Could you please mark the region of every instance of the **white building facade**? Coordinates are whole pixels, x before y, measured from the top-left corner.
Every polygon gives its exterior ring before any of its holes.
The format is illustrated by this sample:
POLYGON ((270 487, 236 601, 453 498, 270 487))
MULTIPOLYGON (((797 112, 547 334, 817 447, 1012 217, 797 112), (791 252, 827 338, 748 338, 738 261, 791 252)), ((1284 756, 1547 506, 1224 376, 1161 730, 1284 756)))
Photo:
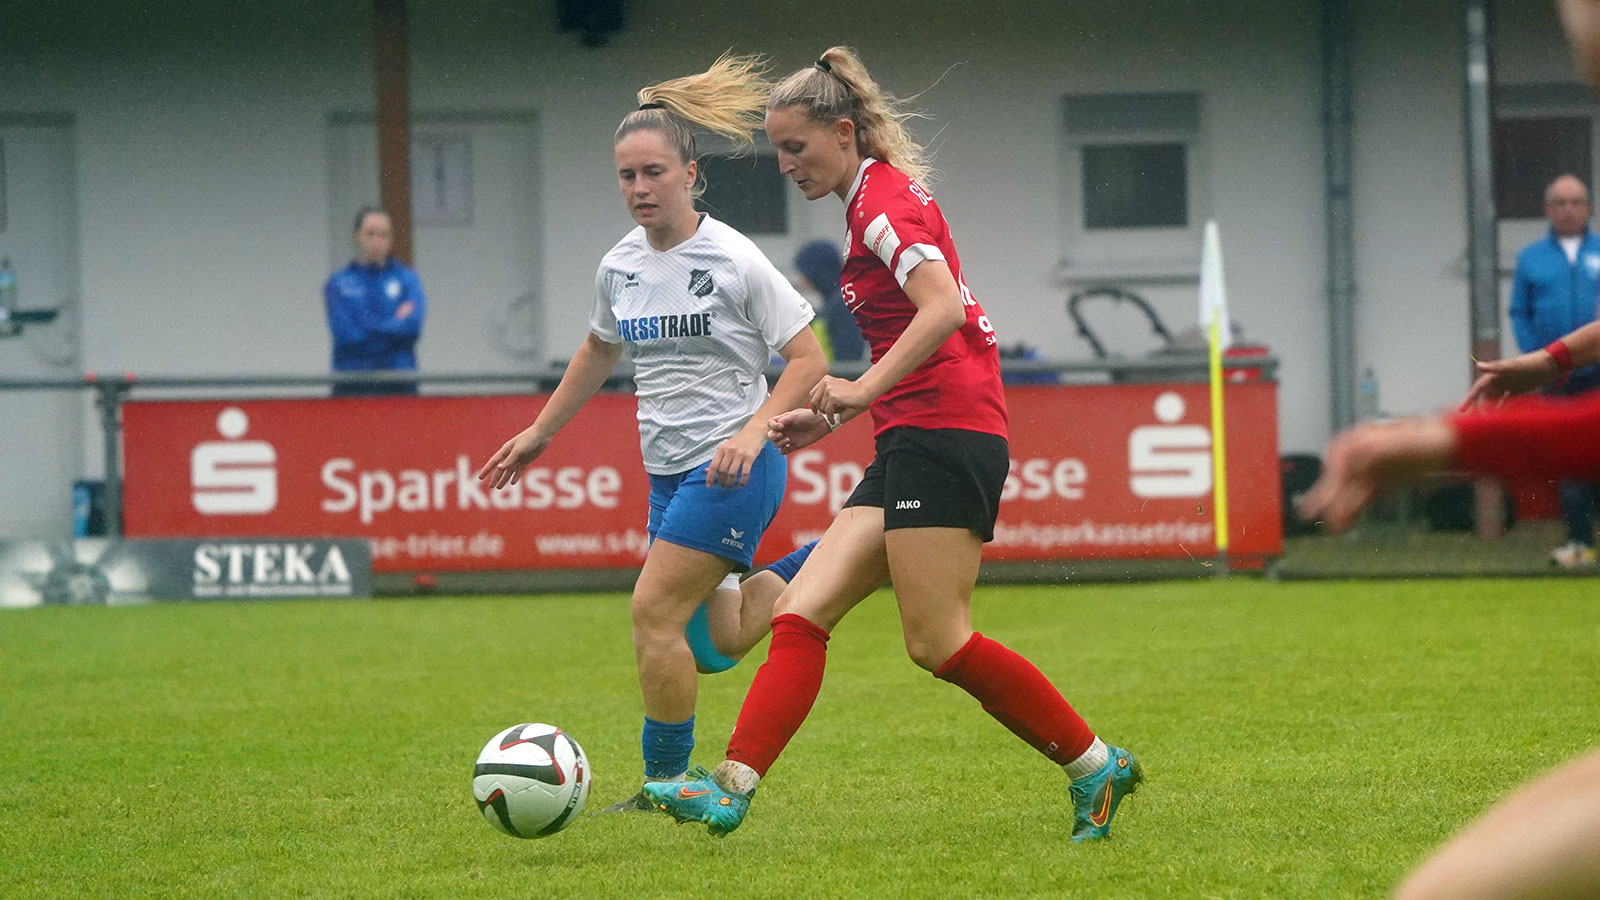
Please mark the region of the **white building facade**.
MULTIPOLYGON (((597 49, 558 29, 551 3, 410 1, 416 262, 432 306, 418 355, 424 372, 525 372, 566 356, 583 338, 596 261, 632 224, 619 199, 610 153, 612 131, 646 83, 701 70, 724 49, 771 54, 783 74, 836 42, 854 46, 882 84, 928 113, 916 126, 944 176, 933 187, 952 224, 969 282, 1007 344, 1025 340, 1049 359, 1089 358, 1063 307, 1082 284, 1114 283, 1148 296, 1173 332, 1194 325, 1201 225, 1220 222, 1233 320, 1281 359, 1280 434, 1283 451, 1317 451, 1331 429, 1320 4, 1314 0, 1019 2, 988 8, 940 0, 888 10, 832 0, 786 6, 737 0, 631 0, 622 29, 597 49), (1156 183, 1117 181, 1133 171, 1159 173, 1156 183)), ((0 377, 61 377, 89 371, 163 376, 325 372, 329 351, 320 293, 326 274, 349 255, 350 215, 377 193, 370 3, 95 3, 10 4, 0 15, 0 144, 5 171, 0 254, 13 260, 23 307, 61 306, 59 321, 0 341, 0 377)), ((1451 405, 1467 387, 1469 338, 1460 5, 1447 0, 1398 4, 1353 0, 1353 192, 1357 367, 1374 369, 1388 413, 1415 413, 1451 405)), ((65 533, 70 481, 100 471, 99 431, 83 396, 0 393, 0 440, 12 462, 0 480, 0 537, 65 533)), ((1570 65, 1549 0, 1504 0, 1496 5, 1497 83, 1513 87, 1499 114, 1572 119, 1592 178, 1594 101, 1571 87, 1570 65)), ((811 204, 787 188, 773 233, 751 235, 783 269, 806 240, 841 236, 841 206, 830 197, 811 204)), ((1109 307, 1091 312, 1113 351, 1139 357, 1155 347, 1143 323, 1109 307)), ((1539 221, 1503 222, 1502 260, 1543 231, 1539 221)), ((505 436, 484 435, 485 454, 505 436)))

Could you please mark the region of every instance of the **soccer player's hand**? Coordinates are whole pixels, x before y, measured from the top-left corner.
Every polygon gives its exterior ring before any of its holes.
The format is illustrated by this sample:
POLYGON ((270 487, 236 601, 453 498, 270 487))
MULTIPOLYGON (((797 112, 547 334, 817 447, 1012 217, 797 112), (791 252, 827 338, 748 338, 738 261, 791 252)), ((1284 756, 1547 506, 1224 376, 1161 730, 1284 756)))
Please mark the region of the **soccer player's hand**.
POLYGON ((1543 350, 1536 351, 1498 360, 1475 363, 1475 369, 1479 374, 1459 407, 1464 410, 1474 405, 1536 390, 1554 380, 1560 373, 1554 356, 1543 350))
POLYGON ((769 420, 767 438, 785 455, 818 442, 833 430, 824 418, 808 409, 796 409, 781 414, 769 420))
POLYGON ((859 382, 825 375, 812 389, 809 399, 810 410, 825 416, 836 416, 840 422, 866 410, 873 398, 859 382))
POLYGON ((1455 429, 1442 418, 1413 418, 1385 423, 1359 425, 1335 436, 1328 446, 1321 475, 1297 505, 1299 514, 1307 520, 1320 521, 1329 532, 1339 533, 1348 529, 1379 490, 1446 467, 1455 454, 1455 429))
POLYGON ((476 477, 481 481, 488 481, 492 489, 499 489, 519 481, 524 469, 548 448, 552 437, 536 430, 536 426, 530 426, 502 446, 478 471, 476 477))
POLYGON ((718 485, 725 487, 742 487, 746 485, 751 469, 765 442, 765 435, 748 426, 718 446, 708 466, 706 481, 707 486, 718 485))

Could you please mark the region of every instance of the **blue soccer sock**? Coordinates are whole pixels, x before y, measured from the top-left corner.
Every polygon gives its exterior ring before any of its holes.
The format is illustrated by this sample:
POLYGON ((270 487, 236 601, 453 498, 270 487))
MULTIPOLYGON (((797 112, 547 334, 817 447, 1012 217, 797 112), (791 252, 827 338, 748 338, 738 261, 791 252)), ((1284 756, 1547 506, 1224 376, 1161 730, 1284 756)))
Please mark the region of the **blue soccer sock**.
POLYGON ((687 770, 694 743, 694 716, 685 721, 674 723, 660 722, 645 716, 642 734, 642 749, 646 780, 663 780, 680 776, 687 770))
POLYGON ((719 673, 735 666, 739 661, 723 654, 717 650, 711 635, 707 604, 702 602, 693 614, 685 630, 686 641, 694 657, 698 670, 710 674, 719 673))
POLYGON ((768 570, 776 574, 787 583, 791 582, 813 550, 818 545, 819 541, 813 541, 799 548, 768 566, 768 570))

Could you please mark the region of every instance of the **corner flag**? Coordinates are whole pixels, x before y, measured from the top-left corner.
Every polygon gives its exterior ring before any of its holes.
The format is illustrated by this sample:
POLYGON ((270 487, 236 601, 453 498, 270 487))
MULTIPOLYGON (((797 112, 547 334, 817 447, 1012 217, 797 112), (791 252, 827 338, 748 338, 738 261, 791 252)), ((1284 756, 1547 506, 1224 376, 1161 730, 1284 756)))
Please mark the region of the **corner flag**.
POLYGON ((1231 343, 1231 325, 1228 316, 1219 231, 1216 221, 1210 220, 1205 224, 1199 289, 1200 309, 1200 326, 1208 335, 1212 438, 1214 531, 1216 541, 1218 577, 1226 576, 1228 568, 1229 523, 1228 519, 1222 358, 1223 352, 1231 343))

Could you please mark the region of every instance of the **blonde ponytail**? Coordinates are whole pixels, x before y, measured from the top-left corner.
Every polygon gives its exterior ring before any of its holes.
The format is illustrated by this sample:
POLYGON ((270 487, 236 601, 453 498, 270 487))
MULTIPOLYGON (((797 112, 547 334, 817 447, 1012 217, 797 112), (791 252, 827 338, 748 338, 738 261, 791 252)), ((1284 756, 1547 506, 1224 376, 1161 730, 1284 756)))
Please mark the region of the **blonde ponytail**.
MULTIPOLYGON (((756 55, 736 55, 724 52, 706 72, 670 80, 641 89, 637 95, 641 108, 627 115, 615 131, 614 144, 634 131, 651 130, 661 133, 684 163, 697 159, 694 137, 696 127, 728 138, 739 150, 752 145, 754 132, 762 126, 769 84, 763 78, 768 66, 763 57, 756 55)), ((697 197, 704 191, 701 183, 691 193, 697 197)))
POLYGON ((883 160, 926 186, 935 175, 926 150, 911 138, 905 122, 919 114, 901 110, 901 101, 884 91, 872 78, 854 51, 850 47, 836 46, 825 51, 817 62, 786 77, 772 91, 767 102, 768 109, 801 107, 812 120, 826 123, 847 117, 855 124, 857 149, 863 156, 883 160))

